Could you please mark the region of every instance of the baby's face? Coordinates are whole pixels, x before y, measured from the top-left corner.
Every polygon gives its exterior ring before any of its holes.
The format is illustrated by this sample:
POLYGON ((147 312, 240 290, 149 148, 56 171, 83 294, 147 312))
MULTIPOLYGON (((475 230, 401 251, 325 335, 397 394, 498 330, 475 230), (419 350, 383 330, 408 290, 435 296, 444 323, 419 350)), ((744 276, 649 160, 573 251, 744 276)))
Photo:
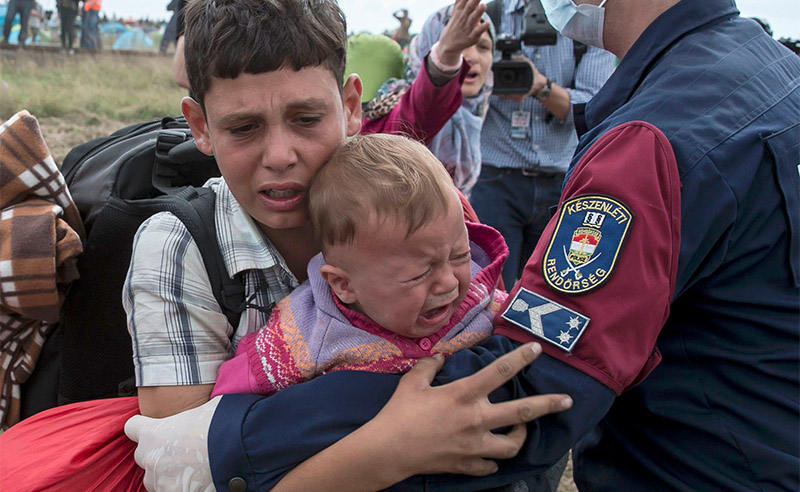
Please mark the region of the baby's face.
POLYGON ((435 218, 406 238, 407 225, 400 219, 390 219, 358 233, 354 245, 342 247, 339 252, 347 256, 342 263, 357 299, 351 306, 383 327, 397 334, 411 338, 420 338, 434 334, 446 325, 465 297, 471 277, 469 241, 459 200, 454 192, 446 213, 435 218))

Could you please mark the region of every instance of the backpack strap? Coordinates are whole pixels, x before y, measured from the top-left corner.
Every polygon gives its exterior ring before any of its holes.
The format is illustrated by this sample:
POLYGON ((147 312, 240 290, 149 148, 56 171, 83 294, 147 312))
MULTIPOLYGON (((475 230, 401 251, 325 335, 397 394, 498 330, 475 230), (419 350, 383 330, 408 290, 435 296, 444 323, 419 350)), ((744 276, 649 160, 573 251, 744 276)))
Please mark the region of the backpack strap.
MULTIPOLYGON (((573 104, 573 119, 577 134, 579 138, 587 131, 587 125, 585 121, 585 109, 586 103, 580 103, 576 104, 573 104)), ((588 49, 587 45, 577 41, 573 41, 573 50, 575 65, 571 86, 574 90, 578 67, 583 57, 586 53, 588 49)))
POLYGON ((206 269, 208 274, 214 297, 231 325, 235 330, 246 307, 245 290, 242 278, 238 276, 233 278, 229 276, 216 239, 216 229, 214 215, 215 192, 209 188, 195 187, 186 187, 171 191, 170 196, 175 198, 167 209, 177 217, 185 226, 192 236, 198 246, 206 269))
POLYGON ((575 88, 575 81, 577 69, 583 57, 586 53, 588 49, 587 45, 578 41, 573 41, 573 48, 574 64, 573 79, 571 83, 571 88, 575 88))

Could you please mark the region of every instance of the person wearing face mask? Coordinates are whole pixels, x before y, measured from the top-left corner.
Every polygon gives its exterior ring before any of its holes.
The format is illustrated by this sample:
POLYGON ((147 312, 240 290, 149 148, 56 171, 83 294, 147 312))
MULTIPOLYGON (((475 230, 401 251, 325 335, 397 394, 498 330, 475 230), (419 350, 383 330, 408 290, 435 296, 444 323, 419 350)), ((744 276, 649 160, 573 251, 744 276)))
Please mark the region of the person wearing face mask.
MULTIPOLYGON (((504 484, 513 475, 550 467, 571 446, 580 491, 796 490, 800 471, 800 176, 796 173, 800 148, 800 60, 753 22, 740 16, 733 0, 608 0, 604 5, 604 19, 591 30, 576 7, 561 26, 589 33, 622 60, 607 83, 586 107, 586 131, 574 153, 556 212, 494 324, 495 335, 479 346, 452 354, 436 379, 450 381, 496 360, 520 342, 537 340, 544 353, 507 384, 513 397, 550 392, 569 393, 575 402, 569 411, 531 421, 522 453, 499 464, 498 473, 453 484, 452 477, 427 476, 425 490, 475 490, 504 484)), ((418 438, 453 420, 440 418, 441 409, 423 405, 431 389, 423 384, 400 384, 398 395, 364 426, 332 436, 320 431, 367 422, 366 409, 378 410, 394 388, 391 383, 373 374, 352 374, 342 388, 352 388, 357 376, 365 394, 348 393, 347 401, 321 399, 324 422, 308 422, 318 454, 292 470, 306 477, 334 468, 334 477, 397 477, 426 471, 405 461, 423 449, 403 447, 412 431, 418 438), (399 428, 389 423, 394 416, 419 415, 416 425, 399 428)), ((151 441, 148 469, 178 474, 210 452, 211 471, 221 485, 234 473, 256 482, 265 472, 264 461, 284 457, 276 451, 287 432, 267 399, 227 397, 197 409, 190 417, 147 421, 139 417, 129 431, 138 438, 151 441), (165 427, 186 438, 182 460, 156 451, 169 447, 162 435, 165 427), (197 450, 185 444, 202 431, 209 433, 197 450)), ((348 490, 346 481, 319 481, 321 490, 348 490)), ((572 1, 544 2, 553 20, 556 7, 572 1)), ((599 7, 600 0, 580 2, 599 7)))
MULTIPOLYGON (((516 57, 530 64, 533 75, 532 86, 523 94, 492 94, 481 136, 482 169, 470 200, 481 221, 500 231, 509 246, 509 257, 504 267, 503 278, 505 285, 510 286, 516 281, 550 217, 550 210, 557 202, 564 176, 577 143, 573 107, 587 103, 605 82, 613 70, 614 56, 604 49, 601 41, 577 38, 589 47, 578 63, 569 30, 557 36, 555 45, 529 46, 523 43, 521 56, 516 57)), ((498 33, 519 37, 524 31, 524 14, 529 0, 496 0, 500 3, 498 33)))

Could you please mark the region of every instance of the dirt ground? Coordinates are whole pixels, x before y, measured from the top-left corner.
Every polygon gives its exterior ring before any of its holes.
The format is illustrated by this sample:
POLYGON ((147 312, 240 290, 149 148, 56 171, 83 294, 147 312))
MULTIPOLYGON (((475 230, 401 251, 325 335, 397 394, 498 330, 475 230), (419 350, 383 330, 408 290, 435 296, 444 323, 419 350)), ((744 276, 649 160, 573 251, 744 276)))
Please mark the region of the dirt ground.
POLYGON ((558 492, 577 492, 577 488, 574 483, 572 478, 573 472, 573 464, 570 456, 570 458, 564 473, 561 478, 558 490, 558 492))
POLYGON ((64 158, 70 149, 80 144, 101 136, 106 136, 129 124, 109 119, 93 116, 76 118, 59 118, 49 117, 37 118, 45 141, 56 163, 60 166, 64 158))

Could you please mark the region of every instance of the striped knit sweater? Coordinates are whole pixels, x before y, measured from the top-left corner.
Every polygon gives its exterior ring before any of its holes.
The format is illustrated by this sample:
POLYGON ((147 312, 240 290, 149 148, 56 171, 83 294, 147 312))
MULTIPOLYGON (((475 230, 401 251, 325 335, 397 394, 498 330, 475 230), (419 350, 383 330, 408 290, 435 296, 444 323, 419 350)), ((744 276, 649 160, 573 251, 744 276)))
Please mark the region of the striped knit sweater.
POLYGON ((338 300, 319 273, 324 261, 321 255, 316 256, 308 265, 309 281, 301 285, 275 307, 266 326, 242 338, 234 358, 222 364, 212 395, 232 393, 254 393, 267 395, 333 370, 360 370, 384 373, 403 373, 412 367, 417 359, 439 353, 447 356, 463 348, 473 346, 491 335, 493 318, 506 294, 496 289, 503 263, 508 253, 501 234, 487 226, 467 222, 472 260, 472 278, 466 297, 445 327, 433 335, 419 339, 403 337, 381 327, 365 316, 349 309, 338 300))

